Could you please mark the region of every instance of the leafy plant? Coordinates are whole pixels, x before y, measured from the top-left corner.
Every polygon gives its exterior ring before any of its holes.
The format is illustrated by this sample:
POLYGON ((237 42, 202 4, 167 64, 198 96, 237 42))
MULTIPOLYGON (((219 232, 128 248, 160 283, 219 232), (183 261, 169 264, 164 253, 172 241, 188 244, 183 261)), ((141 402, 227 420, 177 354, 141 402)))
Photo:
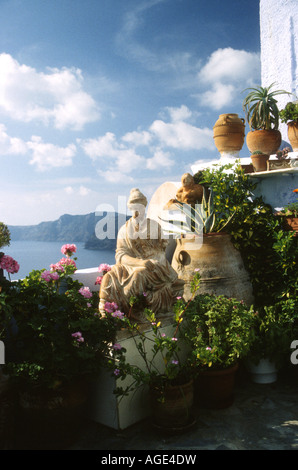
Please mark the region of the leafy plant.
POLYGON ((297 339, 297 317, 298 313, 297 308, 298 307, 297 300, 291 298, 280 301, 274 305, 265 306, 255 314, 253 327, 254 331, 254 339, 249 352, 249 360, 256 365, 262 358, 266 358, 274 362, 277 367, 280 367, 284 362, 287 356, 290 357, 290 346, 293 339, 297 339))
POLYGON ((24 279, 13 282, 4 279, 1 283, 0 296, 0 310, 1 324, 3 328, 0 339, 6 343, 7 361, 3 369, 10 377, 12 381, 22 388, 36 388, 56 389, 64 386, 73 380, 84 377, 88 379, 96 375, 102 366, 108 345, 113 339, 116 331, 113 322, 108 318, 102 318, 98 311, 98 293, 91 291, 80 283, 69 276, 64 278, 66 285, 66 292, 61 294, 59 273, 52 271, 43 270, 31 271, 24 279))
POLYGON ((253 340, 253 331, 254 313, 253 308, 247 306, 241 301, 223 296, 217 296, 209 294, 199 294, 191 302, 186 312, 185 320, 186 324, 185 336, 189 341, 193 359, 200 369, 212 368, 215 369, 224 369, 235 364, 249 352, 250 346, 253 340))
MULTIPOLYGON (((179 297, 174 307, 174 314, 173 323, 162 330, 162 323, 156 319, 155 313, 146 308, 144 312, 147 322, 141 326, 117 310, 117 305, 106 304, 107 315, 114 319, 119 328, 125 328, 130 334, 134 342, 135 350, 132 355, 134 362, 130 363, 126 354, 127 350, 118 343, 112 345, 108 359, 107 366, 118 380, 125 381, 125 386, 117 386, 114 393, 119 396, 124 396, 144 385, 152 386, 160 390, 162 400, 165 388, 169 385, 175 385, 183 383, 193 377, 194 370, 187 354, 185 356, 185 343, 181 334, 181 324, 188 305, 179 297)), ((199 273, 196 273, 192 281, 192 291, 194 296, 199 286, 200 280, 199 273)), ((132 307, 137 299, 132 299, 132 307)))
POLYGON ((272 90, 274 83, 266 87, 249 88, 243 91, 251 90, 243 101, 243 109, 246 115, 246 119, 249 125, 250 129, 258 130, 262 129, 267 130, 274 129, 278 129, 279 125, 279 111, 275 97, 276 96, 282 94, 291 94, 283 90, 272 90))
POLYGON ((4 246, 10 245, 10 232, 8 228, 4 223, 0 222, 0 248, 2 248, 4 246))
POLYGON ((285 107, 284 109, 280 110, 280 116, 281 122, 286 123, 290 121, 298 121, 298 101, 294 101, 296 102, 288 102, 285 107))
POLYGON ((262 197, 255 197, 256 183, 245 174, 238 160, 235 164, 225 165, 207 169, 194 176, 196 181, 212 188, 214 199, 214 212, 223 220, 228 220, 234 214, 225 229, 230 235, 235 248, 239 250, 252 282, 256 307, 271 305, 289 292, 289 287, 297 276, 289 271, 285 274, 283 259, 284 251, 278 248, 277 239, 281 245, 285 243, 288 247, 288 263, 291 257, 290 266, 294 266, 297 261, 297 245, 291 236, 283 230, 281 218, 276 217, 271 206, 265 203, 262 197))
POLYGON ((174 220, 168 221, 161 219, 163 221, 170 222, 175 228, 177 233, 188 233, 193 232, 198 234, 205 233, 218 232, 224 229, 234 214, 232 214, 227 220, 217 217, 216 211, 214 209, 214 201, 213 190, 209 188, 203 187, 203 195, 201 204, 190 205, 185 203, 182 203, 176 200, 173 204, 186 216, 186 223, 181 225, 181 221, 174 220))

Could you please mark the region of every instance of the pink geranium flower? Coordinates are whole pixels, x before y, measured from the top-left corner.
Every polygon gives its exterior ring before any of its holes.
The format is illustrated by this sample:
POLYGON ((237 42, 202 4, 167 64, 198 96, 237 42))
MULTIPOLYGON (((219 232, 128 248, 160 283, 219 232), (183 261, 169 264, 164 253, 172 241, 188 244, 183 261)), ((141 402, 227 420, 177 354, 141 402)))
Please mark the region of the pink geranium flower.
POLYGON ((105 273, 110 271, 111 270, 111 266, 108 264, 103 263, 98 267, 98 271, 102 273, 105 273))
POLYGON ((72 256, 73 253, 75 253, 77 248, 75 244, 66 244, 61 247, 61 251, 64 255, 68 256, 72 256))
POLYGON ((89 288, 90 287, 83 287, 79 289, 79 293, 82 295, 86 298, 90 298, 92 297, 92 293, 89 288))
POLYGON ((47 271, 43 271, 41 274, 41 278, 47 282, 49 282, 53 280, 58 280, 59 278, 59 274, 56 272, 47 271))
POLYGON ((102 280, 103 276, 98 276, 96 279, 95 285, 101 285, 102 280))
POLYGON ((3 255, 0 259, 0 268, 6 270, 8 273, 13 274, 17 273, 18 272, 20 267, 18 263, 12 257, 7 255, 3 255))

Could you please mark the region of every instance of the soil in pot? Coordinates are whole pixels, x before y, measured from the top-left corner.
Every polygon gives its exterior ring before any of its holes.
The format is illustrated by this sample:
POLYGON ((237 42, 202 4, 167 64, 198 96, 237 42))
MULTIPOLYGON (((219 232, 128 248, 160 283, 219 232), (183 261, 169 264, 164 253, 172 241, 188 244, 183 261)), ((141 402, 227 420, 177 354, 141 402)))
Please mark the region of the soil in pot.
POLYGON ((195 400, 199 407, 210 409, 223 409, 232 405, 234 401, 234 390, 236 374, 238 368, 238 364, 235 366, 221 370, 206 370, 201 372, 195 382, 195 400))

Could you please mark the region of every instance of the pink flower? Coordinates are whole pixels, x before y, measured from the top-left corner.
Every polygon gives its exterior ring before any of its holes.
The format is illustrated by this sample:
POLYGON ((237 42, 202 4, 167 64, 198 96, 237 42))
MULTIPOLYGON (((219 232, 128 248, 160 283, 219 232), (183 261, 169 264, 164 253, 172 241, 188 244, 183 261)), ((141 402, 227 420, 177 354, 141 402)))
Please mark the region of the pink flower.
POLYGON ((92 297, 92 293, 89 288, 90 287, 82 287, 79 289, 79 293, 85 297, 86 298, 90 298, 92 297))
POLYGON ((80 332, 76 332, 71 335, 71 336, 75 338, 77 342, 84 342, 84 338, 82 337, 82 333, 80 332))
POLYGON ((7 255, 3 255, 0 260, 0 268, 6 270, 8 273, 13 274, 18 272, 20 267, 18 263, 11 257, 7 255))
POLYGON ((107 313, 111 313, 117 310, 118 310, 118 305, 114 302, 106 302, 104 308, 104 309, 107 313))
POLYGON ((61 247, 61 251, 64 255, 68 256, 72 256, 73 253, 75 253, 77 248, 76 245, 72 244, 66 244, 61 247))
POLYGON ((53 280, 58 280, 59 278, 59 274, 56 272, 47 271, 43 271, 41 274, 41 278, 47 282, 51 282, 53 280))
POLYGON ((122 347, 119 343, 115 343, 113 346, 113 349, 116 350, 121 350, 122 348, 122 347))
POLYGON ((98 276, 96 279, 95 285, 101 285, 102 280, 103 276, 98 276))
POLYGON ((120 370, 119 369, 115 369, 114 371, 114 375, 117 376, 120 374, 120 370))
POLYGON ((124 313, 119 310, 117 310, 112 313, 112 317, 121 319, 122 320, 124 316, 124 313))
POLYGON ((107 264, 103 264, 105 263, 99 265, 101 266, 98 267, 98 271, 102 273, 105 273, 111 270, 111 266, 107 264))
POLYGON ((178 338, 174 337, 173 336, 172 341, 178 341, 178 338))

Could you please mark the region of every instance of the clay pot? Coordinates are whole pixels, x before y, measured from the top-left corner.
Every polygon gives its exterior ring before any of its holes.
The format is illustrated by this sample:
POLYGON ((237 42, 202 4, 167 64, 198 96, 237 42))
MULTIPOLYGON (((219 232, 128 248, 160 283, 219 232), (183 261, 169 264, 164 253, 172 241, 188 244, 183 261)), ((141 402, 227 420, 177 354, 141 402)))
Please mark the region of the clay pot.
POLYGON ((256 131, 251 131, 247 133, 246 140, 247 146, 251 153, 255 151, 260 151, 265 154, 269 155, 276 154, 276 153, 280 147, 282 139, 281 134, 279 130, 254 130, 256 131))
POLYGON ((169 430, 182 429, 190 426, 193 422, 193 413, 192 411, 194 399, 194 385, 193 380, 191 380, 184 384, 172 386, 173 385, 166 385, 162 395, 163 399, 161 399, 161 393, 159 389, 152 386, 150 389, 150 394, 153 424, 160 429, 169 430))
POLYGON ((242 148, 244 143, 245 133, 245 123, 244 119, 238 117, 238 114, 231 113, 229 114, 221 114, 215 124, 213 128, 213 136, 216 147, 220 153, 238 153, 242 148))
POLYGON ((243 261, 239 251, 235 249, 231 241, 229 234, 222 232, 216 233, 204 234, 202 238, 202 244, 199 236, 197 236, 200 242, 196 242, 195 235, 191 235, 178 239, 172 261, 172 266, 178 274, 178 277, 185 281, 184 296, 186 300, 191 297, 190 284, 196 268, 200 269, 201 281, 197 294, 205 294, 224 295, 245 301, 250 306, 253 302, 253 298, 252 287, 248 273, 245 269, 243 261))
POLYGON ((254 154, 256 155, 251 155, 251 157, 253 168, 255 172, 267 171, 267 163, 269 160, 269 155, 265 154, 254 154))
POLYGON ((288 123, 288 137, 291 145, 294 152, 298 152, 298 122, 296 121, 292 121, 288 123))
POLYGON ((284 216, 283 224, 286 231, 292 231, 296 232, 294 234, 295 237, 298 237, 298 217, 292 216, 284 216))
POLYGON ((237 365, 221 370, 207 370, 200 372, 200 373, 196 381, 195 394, 196 401, 198 401, 198 405, 205 408, 214 409, 221 409, 226 408, 232 405, 234 401, 234 394, 235 378, 238 367, 238 365, 237 365))

